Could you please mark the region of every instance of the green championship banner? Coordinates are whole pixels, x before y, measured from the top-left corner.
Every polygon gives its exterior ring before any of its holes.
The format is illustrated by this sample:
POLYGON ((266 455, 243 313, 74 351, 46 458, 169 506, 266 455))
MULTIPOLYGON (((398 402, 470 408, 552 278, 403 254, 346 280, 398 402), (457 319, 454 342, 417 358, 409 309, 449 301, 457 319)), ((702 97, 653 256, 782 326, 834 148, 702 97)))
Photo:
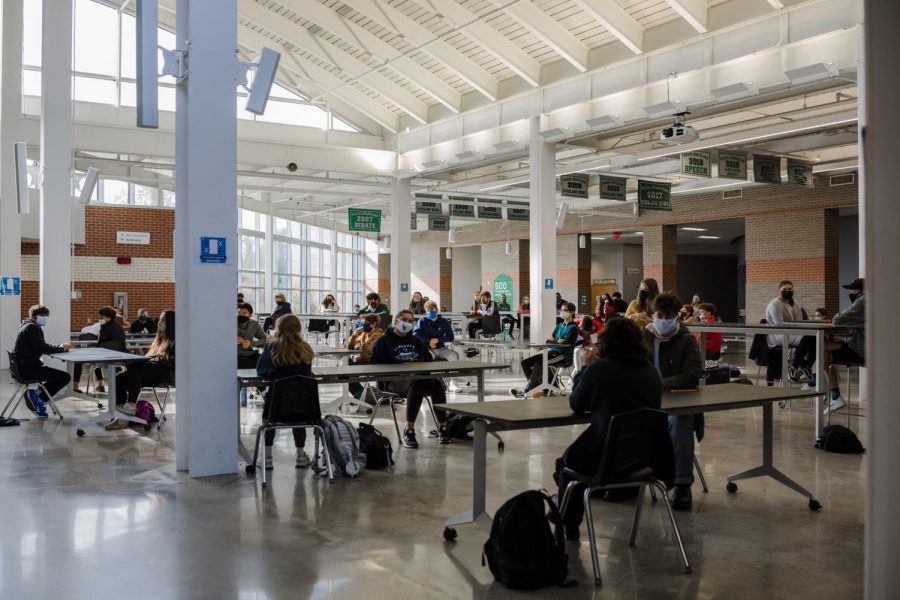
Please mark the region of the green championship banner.
POLYGON ((691 151, 681 153, 681 170, 683 174, 706 177, 711 177, 711 153, 707 151, 691 151))
POLYGON ((775 156, 761 155, 753 154, 753 164, 754 181, 760 183, 781 183, 781 158, 775 156))
POLYGON ((746 154, 742 153, 738 153, 724 152, 720 151, 718 155, 718 177, 723 178, 747 180, 747 161, 746 154))
POLYGON ((588 199, 588 193, 589 175, 585 174, 568 174, 559 176, 560 184, 560 194, 565 197, 588 199))
POLYGON ((814 187, 813 176, 813 164, 808 162, 791 159, 787 159, 787 166, 788 182, 809 187, 814 187))
POLYGON ((372 232, 378 233, 381 229, 381 223, 382 211, 379 209, 366 209, 348 208, 349 231, 372 232))
POLYGON ((638 203, 640 209, 671 211, 671 183, 664 183, 638 180, 638 203))

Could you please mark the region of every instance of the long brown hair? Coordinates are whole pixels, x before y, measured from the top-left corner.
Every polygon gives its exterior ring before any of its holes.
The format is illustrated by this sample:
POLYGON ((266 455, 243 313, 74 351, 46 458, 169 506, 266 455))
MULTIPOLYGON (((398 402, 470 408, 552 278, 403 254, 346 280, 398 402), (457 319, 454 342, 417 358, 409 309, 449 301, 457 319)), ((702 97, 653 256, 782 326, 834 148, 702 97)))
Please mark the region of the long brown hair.
POLYGON ((605 358, 617 354, 636 354, 640 353, 647 354, 648 349, 643 337, 643 333, 639 326, 629 319, 621 318, 616 318, 608 321, 599 335, 595 347, 599 358, 605 358))
POLYGON ((312 348, 302 337, 302 325, 300 320, 296 315, 286 314, 277 319, 274 330, 270 338, 272 362, 277 366, 288 366, 303 363, 311 364, 314 356, 312 348))
POLYGON ((658 284, 656 280, 652 278, 647 278, 642 281, 648 288, 649 293, 645 302, 640 301, 640 292, 638 295, 636 307, 638 312, 642 312, 649 313, 655 299, 660 292, 658 284))
POLYGON ((158 327, 155 338, 147 354, 148 357, 157 357, 167 361, 172 358, 169 354, 169 342, 175 340, 175 311, 171 310, 166 310, 160 315, 159 323, 165 323, 164 331, 158 327))

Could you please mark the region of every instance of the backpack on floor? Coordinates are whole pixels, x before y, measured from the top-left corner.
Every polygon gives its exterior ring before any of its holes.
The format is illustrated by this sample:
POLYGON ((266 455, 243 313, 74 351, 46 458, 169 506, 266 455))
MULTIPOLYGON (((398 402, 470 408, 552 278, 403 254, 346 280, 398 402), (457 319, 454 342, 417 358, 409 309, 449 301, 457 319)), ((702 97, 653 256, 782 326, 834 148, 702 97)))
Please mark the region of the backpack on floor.
POLYGON ((447 426, 448 432, 451 438, 461 440, 470 440, 473 438, 468 434, 474 430, 474 425, 473 425, 475 418, 470 416, 465 415, 455 414, 448 419, 447 426))
POLYGON ((365 454, 360 454, 359 443, 359 438, 356 430, 346 421, 334 415, 327 415, 322 418, 321 425, 325 434, 325 443, 329 451, 335 476, 356 477, 365 465, 365 454))
POLYGON ((360 449, 366 456, 365 468, 372 469, 388 469, 394 464, 392 446, 390 440, 374 427, 366 423, 360 423, 358 431, 359 445, 360 449))
POLYGON ((843 426, 835 424, 826 426, 823 430, 822 438, 817 442, 816 446, 827 451, 836 453, 859 454, 863 453, 865 450, 855 433, 851 430, 843 426))
POLYGON ((530 490, 521 493, 508 500, 497 511, 493 521, 488 541, 484 545, 482 564, 487 560, 487 564, 496 579, 512 589, 537 589, 552 585, 573 585, 572 581, 566 582, 568 557, 564 550, 563 528, 559 511, 548 495, 542 491, 530 490))
POLYGON ((135 406, 135 411, 134 416, 144 420, 149 424, 156 420, 155 411, 151 403, 145 400, 138 400, 135 406))

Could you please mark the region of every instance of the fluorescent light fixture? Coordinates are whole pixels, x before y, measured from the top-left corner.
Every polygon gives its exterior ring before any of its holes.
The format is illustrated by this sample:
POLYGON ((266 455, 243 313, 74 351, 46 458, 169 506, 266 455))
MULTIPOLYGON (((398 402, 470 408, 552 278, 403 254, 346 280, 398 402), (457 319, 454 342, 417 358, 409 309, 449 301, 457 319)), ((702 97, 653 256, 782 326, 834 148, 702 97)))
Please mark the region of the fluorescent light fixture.
POLYGON ((438 168, 444 165, 446 161, 440 160, 429 160, 422 163, 421 162, 421 166, 423 170, 429 170, 438 168))
POLYGON ((702 232, 707 230, 706 228, 688 227, 682 227, 681 230, 684 231, 702 232))
POLYGON ((27 151, 27 145, 23 142, 14 142, 15 177, 17 206, 18 214, 26 214, 30 213, 28 182, 27 151))
POLYGON ((264 47, 261 52, 254 77, 252 87, 245 106, 246 110, 255 114, 260 115, 264 114, 277 71, 281 55, 277 51, 264 47))
POLYGON ((158 60, 158 0, 137 0, 135 8, 136 24, 136 62, 137 66, 136 81, 136 102, 137 126, 144 128, 158 128, 159 123, 158 98, 158 79, 159 75, 158 60))
POLYGON ((481 157, 481 152, 473 150, 465 150, 465 151, 455 154, 456 158, 461 162, 463 162, 475 160, 481 157))
POLYGON ((644 232, 642 231, 641 231, 634 232, 634 235, 639 236, 643 236, 644 234, 644 232))
POLYGON ((784 8, 784 3, 780 0, 767 0, 770 5, 775 9, 779 10, 784 8))
POLYGON ((591 240, 605 240, 609 238, 605 236, 600 236, 596 237, 592 236, 591 240))
POLYGON ((799 85, 813 82, 829 78, 834 77, 835 73, 830 66, 823 63, 816 63, 807 66, 789 70, 785 72, 792 85, 799 85))
POLYGON ((617 116, 609 115, 603 115, 603 116, 587 119, 586 124, 594 131, 596 131, 613 128, 621 125, 622 121, 617 116))
POLYGON ((484 192, 492 190, 501 189, 529 182, 529 177, 523 178, 511 178, 503 182, 482 187, 477 191, 484 192))
POLYGON ((502 153, 511 152, 523 148, 523 144, 518 140, 510 140, 506 141, 503 141, 492 145, 498 153, 502 153))
POLYGON ((451 227, 448 232, 448 242, 452 244, 453 243, 455 243, 456 239, 455 233, 455 229, 451 227))
POLYGON ((539 132, 541 136, 545 142, 557 142, 562 140, 568 137, 569 129, 567 128, 555 128, 539 132))
POLYGON ((685 105, 679 102, 674 102, 668 101, 662 103, 651 105, 643 108, 643 111, 650 117, 657 117, 670 116, 685 111, 685 105))
POLYGON ((697 236, 697 239, 711 239, 709 240, 717 239, 721 239, 721 237, 719 236, 704 235, 701 235, 697 236))
POLYGON ((744 98, 755 95, 759 92, 752 83, 741 82, 717 88, 711 90, 717 101, 722 102, 744 98))
POLYGON ((99 172, 96 168, 90 167, 87 171, 86 175, 83 181, 78 200, 80 204, 89 204, 97 183, 99 172))

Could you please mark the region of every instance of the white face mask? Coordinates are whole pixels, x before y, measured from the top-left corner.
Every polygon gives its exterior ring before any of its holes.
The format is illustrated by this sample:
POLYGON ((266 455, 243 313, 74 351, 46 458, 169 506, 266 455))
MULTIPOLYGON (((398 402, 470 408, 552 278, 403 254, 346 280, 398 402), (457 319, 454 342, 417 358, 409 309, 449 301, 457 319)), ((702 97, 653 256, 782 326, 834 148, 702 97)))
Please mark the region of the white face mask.
POLYGON ((677 326, 677 318, 669 319, 661 319, 654 316, 653 321, 653 325, 660 336, 665 337, 674 332, 677 326))
POLYGON ((396 321, 396 331, 402 335, 406 335, 411 332, 413 328, 413 324, 406 321, 396 321))
POLYGON ((569 318, 571 317, 571 313, 567 311, 562 311, 561 310, 560 315, 564 320, 569 318))

